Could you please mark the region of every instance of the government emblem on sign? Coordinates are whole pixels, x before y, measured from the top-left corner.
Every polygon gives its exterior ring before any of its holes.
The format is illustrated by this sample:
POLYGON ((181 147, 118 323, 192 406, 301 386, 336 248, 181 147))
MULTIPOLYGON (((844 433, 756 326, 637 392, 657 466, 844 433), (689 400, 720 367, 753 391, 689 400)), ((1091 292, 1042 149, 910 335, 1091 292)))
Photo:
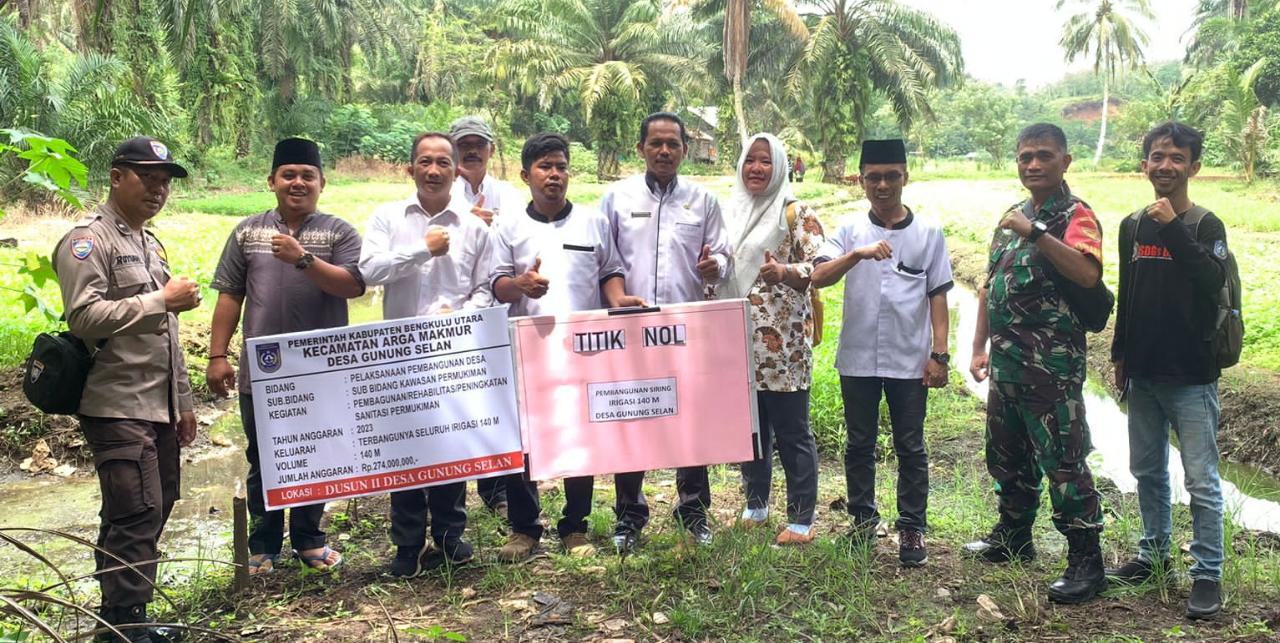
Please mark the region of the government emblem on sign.
POLYGON ((257 363, 261 371, 265 373, 272 373, 278 370, 281 365, 281 359, 280 346, 278 342, 260 344, 256 346, 257 363))

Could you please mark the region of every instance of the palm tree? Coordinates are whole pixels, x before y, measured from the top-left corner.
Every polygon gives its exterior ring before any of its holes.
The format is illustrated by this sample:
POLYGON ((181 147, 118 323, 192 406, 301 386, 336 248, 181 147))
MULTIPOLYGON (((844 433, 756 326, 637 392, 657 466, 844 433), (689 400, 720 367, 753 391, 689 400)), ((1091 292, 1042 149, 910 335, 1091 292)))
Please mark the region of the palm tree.
POLYGON ((700 48, 702 44, 692 37, 693 26, 682 13, 663 14, 660 0, 509 0, 499 8, 513 37, 503 41, 490 52, 490 70, 495 80, 526 96, 535 94, 544 107, 575 97, 592 132, 598 158, 597 173, 602 179, 618 170, 618 154, 634 136, 634 123, 653 99, 670 104, 670 98, 707 79, 700 48))
POLYGON ((1251 18, 1261 14, 1276 5, 1276 0, 1199 0, 1192 26, 1187 33, 1191 36, 1185 56, 1186 62, 1202 68, 1211 66, 1235 50, 1251 18))
POLYGON ((1128 64, 1132 68, 1136 68, 1143 58, 1143 49, 1149 42, 1147 35, 1135 25, 1130 13, 1149 20, 1154 18, 1147 0, 1058 0, 1056 7, 1060 10, 1069 4, 1080 5, 1082 12, 1071 16, 1065 24, 1060 44, 1064 48, 1067 63, 1081 56, 1091 56, 1094 60, 1094 72, 1102 77, 1103 90, 1101 128, 1094 159, 1095 164, 1100 161, 1104 149, 1108 122, 1110 81, 1114 79, 1117 66, 1128 64))
POLYGON ((752 62, 752 32, 757 25, 753 24, 751 16, 753 9, 764 9, 775 22, 770 26, 775 29, 780 26, 785 35, 801 43, 808 39, 809 32, 794 3, 788 0, 695 0, 690 4, 696 13, 713 15, 721 23, 720 58, 723 64, 723 75, 730 85, 733 97, 733 106, 739 135, 744 146, 753 130, 747 126, 744 83, 752 62))
MULTIPOLYGON (((146 98, 133 91, 131 70, 118 58, 93 52, 72 54, 58 62, 45 55, 8 19, 0 19, 0 128, 20 128, 36 130, 68 142, 78 149, 82 160, 95 170, 97 177, 108 164, 116 142, 139 132, 166 132, 170 125, 167 115, 146 104, 146 98)), ((0 167, 0 174, 4 174, 12 167, 0 167)))
POLYGON ((895 0, 819 0, 813 4, 819 16, 801 60, 788 76, 793 91, 813 113, 812 133, 807 138, 817 144, 823 156, 823 181, 838 181, 844 178, 845 160, 862 136, 870 102, 875 94, 884 95, 903 129, 908 129, 916 119, 933 117, 928 90, 949 85, 963 78, 963 60, 956 32, 927 13, 904 6, 895 0))
MULTIPOLYGON (((1246 0, 1200 0, 1197 10, 1196 22, 1201 22, 1208 17, 1224 17, 1235 20, 1241 20, 1248 16, 1250 11, 1250 2, 1246 0)), ((1253 5, 1265 5, 1270 3, 1254 1, 1253 5)))
POLYGON ((1219 90, 1222 101, 1218 117, 1218 129, 1229 154, 1239 160, 1246 181, 1251 182, 1255 179, 1257 166, 1262 159, 1270 133, 1272 123, 1268 116, 1268 108, 1261 103, 1255 89, 1259 75, 1268 62, 1268 58, 1261 58, 1242 73, 1229 66, 1225 67, 1219 90))

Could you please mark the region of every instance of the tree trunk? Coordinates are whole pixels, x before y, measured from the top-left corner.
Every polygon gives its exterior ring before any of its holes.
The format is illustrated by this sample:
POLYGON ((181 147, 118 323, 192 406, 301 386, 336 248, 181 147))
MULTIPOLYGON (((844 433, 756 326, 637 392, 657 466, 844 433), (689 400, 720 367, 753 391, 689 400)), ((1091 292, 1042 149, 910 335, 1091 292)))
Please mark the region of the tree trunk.
POLYGON ((243 159, 248 157, 252 148, 250 131, 253 132, 253 127, 246 123, 243 127, 237 128, 235 146, 236 159, 243 159))
POLYGON ((285 109, 291 107, 294 103, 297 78, 296 73, 291 67, 282 71, 284 72, 279 79, 277 86, 280 106, 285 109))
POLYGON ((1109 80, 1108 76, 1104 74, 1103 79, 1103 94, 1102 105, 1101 128, 1095 153, 1094 162, 1095 166, 1101 161, 1106 139, 1109 110, 1109 80))
POLYGON ((112 20, 112 0, 77 0, 74 4, 75 15, 78 26, 78 48, 83 52, 93 51, 106 54, 112 54, 111 24, 112 20))
POLYGON ((823 174, 822 180, 826 183, 843 183, 845 172, 845 160, 844 155, 833 150, 824 150, 824 158, 822 162, 823 174))
POLYGON ((25 33, 30 27, 32 20, 32 0, 17 0, 18 28, 25 33))
POLYGON ((354 38, 354 34, 347 34, 348 39, 344 44, 340 57, 341 73, 341 79, 340 98, 345 101, 350 100, 354 94, 354 84, 352 76, 354 38))
POLYGON ((610 165, 610 157, 614 155, 613 150, 604 150, 601 146, 597 146, 597 179, 603 181, 608 179, 608 173, 610 165))
POLYGON ((735 74, 732 80, 733 95, 735 116, 741 142, 741 148, 745 150, 748 145, 748 138, 751 134, 747 126, 744 106, 743 102, 743 92, 740 74, 735 74))

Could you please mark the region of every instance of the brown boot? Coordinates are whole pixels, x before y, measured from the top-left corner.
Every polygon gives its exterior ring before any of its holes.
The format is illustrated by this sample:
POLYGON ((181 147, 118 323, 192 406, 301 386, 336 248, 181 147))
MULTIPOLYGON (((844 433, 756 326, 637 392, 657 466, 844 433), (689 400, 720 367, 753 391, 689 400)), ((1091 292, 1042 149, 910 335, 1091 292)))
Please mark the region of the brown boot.
POLYGON ((594 545, 590 543, 585 533, 580 532, 576 532, 565 535, 561 540, 562 545, 566 553, 575 557, 590 557, 596 555, 596 549, 594 545))
POLYGON ((539 542, 527 534, 512 532, 506 542, 498 551, 498 557, 500 561, 508 563, 518 563, 528 560, 537 551, 539 542))

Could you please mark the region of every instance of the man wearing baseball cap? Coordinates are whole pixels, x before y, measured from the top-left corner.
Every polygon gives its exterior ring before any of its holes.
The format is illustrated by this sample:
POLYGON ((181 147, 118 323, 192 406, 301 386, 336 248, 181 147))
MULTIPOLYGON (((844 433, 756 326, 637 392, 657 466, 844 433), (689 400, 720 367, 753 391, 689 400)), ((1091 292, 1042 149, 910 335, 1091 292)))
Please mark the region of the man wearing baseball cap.
MULTIPOLYGON (((244 311, 243 339, 348 325, 348 299, 360 296, 366 290, 358 266, 362 245, 357 229, 338 217, 318 211, 317 203, 325 184, 320 150, 315 142, 299 138, 287 138, 277 143, 267 184, 277 197, 277 207, 241 221, 227 239, 210 288, 220 291, 213 315, 206 380, 211 392, 225 397, 237 383, 236 372, 230 361, 229 344, 244 311)), ((247 369, 241 369, 238 380, 240 414, 247 439, 249 510, 251 517, 248 566, 251 574, 271 572, 280 557, 284 533, 284 510, 266 512, 253 402, 247 369)), ((324 502, 289 509, 289 536, 295 554, 306 567, 326 572, 340 565, 343 556, 326 545, 326 533, 321 530, 324 502)))
MULTIPOLYGON (((488 225, 492 225, 493 218, 503 212, 522 213, 529 202, 527 193, 518 190, 511 184, 488 174, 489 162, 495 150, 495 136, 489 125, 478 116, 465 116, 454 121, 451 125, 449 134, 456 144, 459 157, 458 172, 452 190, 453 199, 471 204, 471 213, 481 218, 488 225)), ((505 517, 507 505, 504 477, 477 479, 477 492, 488 509, 505 517)))
POLYGON ((492 224, 493 217, 503 212, 522 212, 528 203, 527 194, 507 182, 496 178, 488 173, 489 162, 495 150, 495 136, 489 125, 478 116, 465 116, 454 121, 451 125, 449 134, 457 144, 460 161, 453 191, 454 198, 462 198, 472 205, 472 213, 482 218, 486 224, 492 224))
MULTIPOLYGON (((94 553, 102 597, 101 617, 113 625, 148 623, 147 604, 151 601, 156 577, 157 542, 179 493, 179 450, 195 441, 197 428, 189 380, 179 339, 177 314, 197 307, 201 300, 199 285, 190 279, 172 275, 163 245, 144 225, 161 211, 169 195, 171 178, 188 176, 163 143, 148 137, 135 137, 118 145, 110 170, 108 199, 77 223, 55 246, 53 256, 69 330, 96 352, 79 405, 80 428, 93 454, 102 493, 98 547, 112 555, 94 553), (133 566, 122 570, 120 560, 133 566)), ((176 632, 163 627, 139 627, 122 630, 129 641, 177 641, 176 632)))

